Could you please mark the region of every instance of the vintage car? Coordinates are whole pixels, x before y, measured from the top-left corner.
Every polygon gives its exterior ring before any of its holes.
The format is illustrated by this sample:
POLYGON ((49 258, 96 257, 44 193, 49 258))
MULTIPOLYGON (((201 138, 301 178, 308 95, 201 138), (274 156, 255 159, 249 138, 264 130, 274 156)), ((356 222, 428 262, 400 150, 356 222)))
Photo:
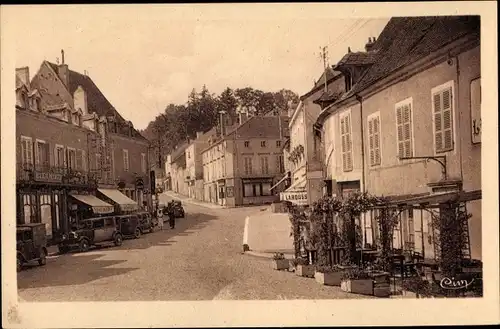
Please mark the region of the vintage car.
POLYGON ((44 223, 28 223, 28 224, 17 225, 16 234, 17 266, 17 271, 21 271, 24 265, 29 263, 32 261, 37 261, 42 266, 46 264, 47 248, 46 228, 44 223))
MULTIPOLYGON (((166 209, 166 213, 168 216, 172 216, 172 215, 176 218, 184 218, 185 216, 185 212, 183 207, 181 201, 177 200, 172 200, 167 204, 166 209)), ((167 217, 164 213, 164 218, 167 217)))
POLYGON ((115 217, 117 227, 124 237, 131 238, 139 238, 142 233, 140 226, 140 220, 138 214, 128 214, 126 215, 120 215, 115 217))
POLYGON ((152 233, 154 230, 154 228, 157 224, 157 222, 155 226, 155 220, 154 222, 153 218, 150 213, 146 212, 139 212, 141 213, 137 213, 137 215, 139 219, 139 225, 140 233, 146 233, 144 232, 152 233))
POLYGON ((123 241, 123 236, 116 223, 115 216, 111 216, 107 217, 98 217, 81 220, 78 227, 76 227, 67 234, 63 234, 58 244, 59 250, 62 254, 76 247, 82 252, 87 251, 92 246, 97 246, 103 243, 114 243, 115 246, 120 246, 123 241))

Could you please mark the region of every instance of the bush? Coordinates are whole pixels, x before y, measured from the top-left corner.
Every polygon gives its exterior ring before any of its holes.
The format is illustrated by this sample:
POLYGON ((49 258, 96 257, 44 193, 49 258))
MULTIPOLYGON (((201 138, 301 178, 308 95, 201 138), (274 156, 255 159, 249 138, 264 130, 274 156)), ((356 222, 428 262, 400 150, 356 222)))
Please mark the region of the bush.
POLYGON ((329 273, 338 272, 342 271, 342 270, 339 266, 335 265, 333 266, 318 266, 316 269, 317 272, 325 273, 329 273))
POLYGON ((354 269, 349 269, 343 272, 342 276, 342 280, 353 280, 370 279, 370 277, 368 273, 362 269, 360 268, 352 268, 354 269))
POLYGON ((294 267, 298 266, 299 265, 308 265, 308 261, 306 259, 302 258, 297 258, 293 259, 292 263, 294 267))

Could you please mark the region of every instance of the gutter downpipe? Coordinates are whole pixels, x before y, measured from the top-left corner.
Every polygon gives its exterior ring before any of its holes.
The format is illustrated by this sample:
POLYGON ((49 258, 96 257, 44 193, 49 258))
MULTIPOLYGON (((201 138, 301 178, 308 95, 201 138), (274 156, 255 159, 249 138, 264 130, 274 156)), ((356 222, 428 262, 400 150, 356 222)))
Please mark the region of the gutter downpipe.
MULTIPOLYGON (((458 118, 458 131, 461 131, 461 124, 462 118, 460 109, 458 105, 460 102, 459 94, 460 86, 460 74, 459 55, 458 53, 455 57, 456 63, 456 79, 457 77, 456 89, 455 96, 456 94, 454 105, 456 104, 457 105, 456 112, 458 112, 459 113, 455 116, 458 118)), ((464 180, 463 173, 463 147, 462 149, 463 139, 459 137, 459 149, 460 177, 462 182, 462 186, 461 190, 463 190, 463 178, 464 180)))
MULTIPOLYGON (((360 106, 360 115, 361 121, 360 119, 361 125, 360 123, 361 133, 361 147, 362 169, 362 175, 361 190, 364 194, 366 190, 365 185, 365 159, 364 142, 364 138, 363 115, 363 98, 359 94, 355 94, 355 99, 359 102, 360 106)), ((364 234, 364 242, 368 241, 367 240, 366 231, 366 218, 365 214, 362 215, 362 219, 363 225, 362 230, 364 234)), ((363 244, 361 248, 360 259, 362 263, 363 260, 363 244)))

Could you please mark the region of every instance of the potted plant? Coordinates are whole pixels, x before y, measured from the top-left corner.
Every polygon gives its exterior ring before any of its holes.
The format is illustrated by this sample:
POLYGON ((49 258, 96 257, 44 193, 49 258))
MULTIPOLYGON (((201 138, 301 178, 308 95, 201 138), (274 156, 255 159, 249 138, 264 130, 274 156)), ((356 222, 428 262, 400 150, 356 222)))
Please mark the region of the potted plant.
POLYGON ((273 268, 276 270, 288 270, 289 266, 289 262, 285 257, 283 253, 275 253, 273 256, 273 268))
POLYGON ((360 268, 355 268, 344 271, 342 275, 341 285, 341 289, 344 291, 354 293, 368 295, 373 295, 373 280, 366 271, 360 268))
POLYGON ((309 264, 307 260, 302 258, 299 258, 294 261, 295 268, 295 272, 298 276, 307 277, 314 277, 314 266, 309 264))
POLYGON ((341 284, 342 274, 344 269, 337 265, 332 266, 320 266, 316 268, 316 271, 314 276, 316 281, 317 282, 324 285, 335 286, 340 286, 341 284))

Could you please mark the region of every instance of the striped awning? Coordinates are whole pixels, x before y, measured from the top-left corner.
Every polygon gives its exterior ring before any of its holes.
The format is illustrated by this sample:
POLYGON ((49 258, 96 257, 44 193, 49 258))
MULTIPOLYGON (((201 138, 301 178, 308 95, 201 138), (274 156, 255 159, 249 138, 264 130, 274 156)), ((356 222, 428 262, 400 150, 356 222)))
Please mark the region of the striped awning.
POLYGON ((98 189, 98 191, 118 205, 122 211, 133 211, 138 209, 138 205, 137 202, 129 198, 118 190, 114 189, 98 189))
POLYGON ((274 185, 269 189, 272 190, 274 189, 282 183, 288 178, 288 173, 284 175, 283 178, 282 178, 274 185))
POLYGON ((91 207, 94 213, 97 214, 108 214, 113 212, 115 208, 111 205, 99 199, 93 195, 70 194, 71 197, 91 207))

